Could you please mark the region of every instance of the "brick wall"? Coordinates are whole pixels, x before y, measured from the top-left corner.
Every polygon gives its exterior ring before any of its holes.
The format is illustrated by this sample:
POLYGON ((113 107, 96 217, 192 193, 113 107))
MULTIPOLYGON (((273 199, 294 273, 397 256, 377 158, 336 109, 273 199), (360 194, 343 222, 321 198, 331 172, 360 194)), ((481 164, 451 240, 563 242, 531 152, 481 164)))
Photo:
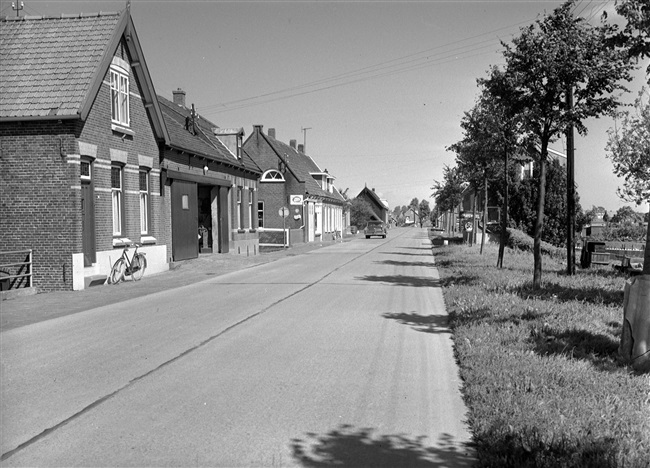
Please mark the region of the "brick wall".
POLYGON ((79 166, 69 164, 66 155, 75 151, 75 123, 71 121, 49 121, 26 123, 0 123, 0 251, 9 251, 33 249, 34 285, 42 290, 72 289, 72 253, 81 249, 81 216, 78 208, 80 191, 71 189, 72 184, 79 181, 79 166))

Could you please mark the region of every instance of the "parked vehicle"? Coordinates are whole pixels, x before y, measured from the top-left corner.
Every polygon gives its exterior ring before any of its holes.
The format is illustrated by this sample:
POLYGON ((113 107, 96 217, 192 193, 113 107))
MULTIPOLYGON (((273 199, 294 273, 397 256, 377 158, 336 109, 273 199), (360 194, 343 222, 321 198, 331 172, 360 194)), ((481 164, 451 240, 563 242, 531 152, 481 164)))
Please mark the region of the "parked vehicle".
POLYGON ((367 223, 367 224, 364 230, 365 236, 367 240, 372 236, 379 236, 386 239, 387 231, 386 226, 383 222, 379 221, 371 221, 367 223))

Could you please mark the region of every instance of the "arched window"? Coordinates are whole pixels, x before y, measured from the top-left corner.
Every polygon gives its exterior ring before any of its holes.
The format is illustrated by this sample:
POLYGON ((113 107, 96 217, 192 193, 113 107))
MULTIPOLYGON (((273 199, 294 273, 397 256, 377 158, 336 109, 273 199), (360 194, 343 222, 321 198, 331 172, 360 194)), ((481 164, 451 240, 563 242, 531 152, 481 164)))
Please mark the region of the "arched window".
POLYGON ((262 177, 261 178, 261 182, 284 182, 285 180, 283 176, 279 171, 274 169, 270 169, 263 173, 262 177))

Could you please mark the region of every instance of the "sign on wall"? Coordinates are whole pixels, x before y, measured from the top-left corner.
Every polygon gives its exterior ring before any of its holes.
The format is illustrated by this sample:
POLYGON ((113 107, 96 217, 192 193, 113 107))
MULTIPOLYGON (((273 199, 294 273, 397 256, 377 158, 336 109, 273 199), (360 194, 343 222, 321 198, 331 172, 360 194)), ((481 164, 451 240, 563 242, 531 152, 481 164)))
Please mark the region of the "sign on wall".
POLYGON ((290 195, 289 200, 290 198, 290 205, 300 205, 300 207, 303 203, 303 195, 290 195))

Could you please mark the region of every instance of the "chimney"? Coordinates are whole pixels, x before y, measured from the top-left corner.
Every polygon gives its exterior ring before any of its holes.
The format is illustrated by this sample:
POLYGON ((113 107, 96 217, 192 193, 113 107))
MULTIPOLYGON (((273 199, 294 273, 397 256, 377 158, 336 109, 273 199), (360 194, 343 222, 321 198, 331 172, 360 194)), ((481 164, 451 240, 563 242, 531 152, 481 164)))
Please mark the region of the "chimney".
POLYGON ((370 189, 373 191, 371 192, 375 192, 375 188, 370 189))
POLYGON ((180 88, 176 90, 172 91, 173 97, 173 102, 178 105, 185 107, 185 100, 186 92, 184 91, 180 88))
POLYGON ((270 138, 276 139, 276 133, 275 128, 269 128, 267 133, 270 138))
POLYGON ((302 144, 298 144, 298 152, 302 154, 304 154, 304 145, 302 144))
POLYGON ((291 148, 295 150, 296 148, 296 141, 295 139, 291 139, 289 143, 291 148))

